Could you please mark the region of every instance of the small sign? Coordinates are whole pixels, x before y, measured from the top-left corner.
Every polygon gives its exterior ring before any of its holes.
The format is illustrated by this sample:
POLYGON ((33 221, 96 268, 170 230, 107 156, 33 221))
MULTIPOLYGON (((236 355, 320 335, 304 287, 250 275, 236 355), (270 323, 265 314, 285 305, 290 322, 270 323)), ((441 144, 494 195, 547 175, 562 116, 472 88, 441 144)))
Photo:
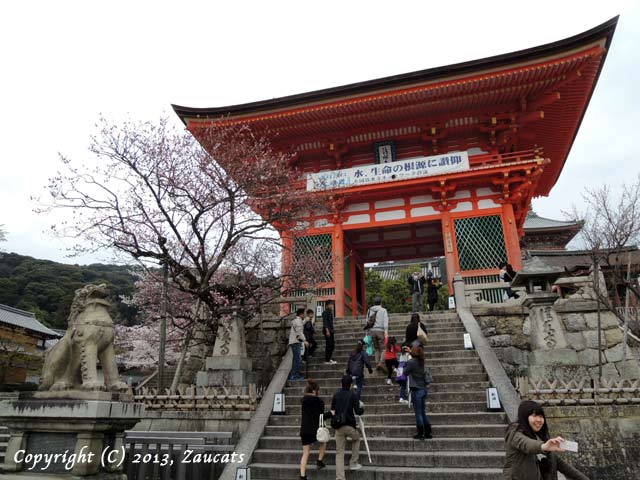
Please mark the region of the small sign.
POLYGON ((248 467, 237 467, 236 472, 236 480, 250 480, 250 468, 248 467))
POLYGON ((387 141, 383 142, 379 142, 374 144, 374 150, 375 160, 377 164, 381 164, 388 163, 396 161, 396 151, 395 142, 391 141, 387 141))
POLYGON ((450 296, 448 300, 448 308, 451 309, 455 309, 456 307, 455 302, 455 298, 452 296, 450 296))
POLYGON ((317 305, 316 308, 316 317, 318 317, 322 316, 323 312, 323 308, 322 305, 317 305))
POLYGON ((486 393, 487 409, 490 411, 499 410, 501 409, 501 405, 499 400, 498 393, 496 388, 490 387, 492 388, 487 388, 486 393))
POLYGON ((467 349, 474 349, 470 334, 469 333, 465 333, 464 336, 464 348, 467 349))
POLYGON ((284 414, 285 412, 285 394, 283 393, 276 393, 274 397, 274 401, 272 413, 277 414, 284 414))

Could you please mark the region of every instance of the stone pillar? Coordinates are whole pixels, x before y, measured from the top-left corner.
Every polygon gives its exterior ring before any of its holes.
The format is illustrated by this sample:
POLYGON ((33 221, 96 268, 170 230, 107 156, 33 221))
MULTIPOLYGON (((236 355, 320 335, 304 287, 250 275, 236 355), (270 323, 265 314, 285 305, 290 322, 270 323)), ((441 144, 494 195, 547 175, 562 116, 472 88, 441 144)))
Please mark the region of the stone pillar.
POLYGON ((206 358, 206 371, 197 372, 196 380, 197 386, 244 386, 248 387, 249 383, 253 383, 252 362, 247 355, 244 322, 240 315, 231 314, 219 321, 218 332, 212 356, 206 358))
POLYGON ((513 205, 509 203, 502 204, 502 221, 505 244, 508 260, 509 263, 513 266, 514 270, 519 271, 522 267, 522 263, 521 252, 518 233, 513 209, 513 205))
POLYGON ((442 211, 441 216, 442 231, 447 274, 447 280, 449 287, 449 291, 453 293, 453 282, 455 273, 459 271, 459 269, 455 255, 455 249, 454 245, 455 241, 455 232, 453 226, 453 221, 449 211, 442 211))
POLYGON ((343 229, 341 224, 337 223, 334 226, 332 242, 333 257, 333 273, 335 289, 335 317, 345 317, 345 302, 344 289, 345 285, 344 278, 344 246, 343 229))

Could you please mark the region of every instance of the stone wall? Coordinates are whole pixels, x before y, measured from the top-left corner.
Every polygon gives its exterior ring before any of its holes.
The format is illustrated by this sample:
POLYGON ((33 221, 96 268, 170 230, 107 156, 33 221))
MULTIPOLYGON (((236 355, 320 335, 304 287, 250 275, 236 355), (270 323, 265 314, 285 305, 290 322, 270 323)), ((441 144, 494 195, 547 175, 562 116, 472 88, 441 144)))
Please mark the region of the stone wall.
POLYGON ((527 375, 531 350, 529 338, 531 329, 528 317, 528 309, 520 305, 499 306, 474 306, 472 311, 484 335, 487 339, 514 385, 517 377, 527 375))
MULTIPOLYGON (((552 342, 547 346, 540 337, 544 334, 543 319, 530 316, 530 309, 521 304, 501 305, 476 305, 471 308, 481 328, 513 383, 518 376, 529 376, 541 378, 557 378, 565 381, 580 377, 596 378, 598 374, 598 348, 597 307, 594 301, 561 299, 551 305, 547 315, 553 316, 554 327, 552 342)), ((601 310, 601 350, 603 377, 609 379, 625 378, 630 379, 640 378, 640 366, 633 356, 631 347, 627 347, 627 357, 623 359, 623 333, 614 314, 608 311, 601 310)))
MULTIPOLYGON (((245 330, 246 334, 247 354, 252 361, 252 369, 255 375, 256 383, 266 387, 269 383, 275 371, 280 364, 287 349, 290 320, 285 321, 275 317, 266 317, 261 320, 257 319, 252 321, 247 324, 245 330)), ((316 332, 316 340, 318 335, 316 332)))
POLYGON ((579 453, 562 453, 565 459, 592 479, 637 480, 640 476, 640 405, 611 405, 609 406, 578 406, 544 407, 549 425, 549 431, 552 436, 560 435, 579 444, 579 453))

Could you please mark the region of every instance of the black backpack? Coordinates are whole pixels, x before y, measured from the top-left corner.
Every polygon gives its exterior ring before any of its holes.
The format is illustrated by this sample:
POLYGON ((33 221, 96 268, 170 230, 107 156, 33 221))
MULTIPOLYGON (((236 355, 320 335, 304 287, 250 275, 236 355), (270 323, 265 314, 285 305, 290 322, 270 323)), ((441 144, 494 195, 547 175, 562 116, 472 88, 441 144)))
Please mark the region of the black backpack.
POLYGON ((365 328, 365 330, 372 328, 375 324, 377 316, 377 311, 373 311, 369 310, 369 314, 365 328))

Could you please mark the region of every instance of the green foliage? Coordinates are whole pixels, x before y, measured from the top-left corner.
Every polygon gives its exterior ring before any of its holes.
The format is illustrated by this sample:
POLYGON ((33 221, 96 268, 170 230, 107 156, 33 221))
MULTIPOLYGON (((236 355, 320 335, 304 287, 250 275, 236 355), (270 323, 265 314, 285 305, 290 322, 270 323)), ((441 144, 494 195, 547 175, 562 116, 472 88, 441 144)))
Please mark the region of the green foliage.
POLYGON ((0 303, 35 313, 37 318, 50 327, 65 329, 75 290, 89 283, 106 283, 111 293, 110 301, 114 304, 112 315, 117 323, 132 323, 135 317, 136 310, 120 302, 120 295, 131 296, 134 290, 134 278, 130 272, 131 268, 126 266, 94 264, 88 266, 68 265, 11 253, 7 254, 2 253, 0 257, 0 303))
MULTIPOLYGON (((397 279, 393 280, 384 280, 377 271, 366 269, 365 280, 367 304, 369 306, 373 305, 373 299, 380 296, 383 300, 383 304, 390 313, 410 313, 412 309, 411 295, 407 279, 412 274, 412 269, 407 269, 400 271, 397 279)), ((439 310, 447 310, 449 293, 448 285, 445 282, 438 291, 439 298, 435 308, 439 310)), ((427 306, 426 293, 425 295, 425 309, 427 306)))

